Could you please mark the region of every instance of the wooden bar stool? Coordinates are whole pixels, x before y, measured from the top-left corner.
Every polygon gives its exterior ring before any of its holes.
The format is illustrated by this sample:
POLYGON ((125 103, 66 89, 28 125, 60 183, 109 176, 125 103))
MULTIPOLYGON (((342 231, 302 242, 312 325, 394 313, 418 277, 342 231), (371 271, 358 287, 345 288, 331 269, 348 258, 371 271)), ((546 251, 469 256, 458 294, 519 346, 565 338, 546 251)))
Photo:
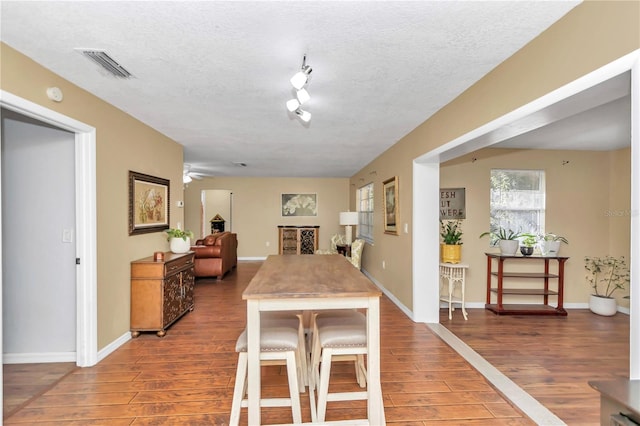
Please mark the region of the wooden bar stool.
POLYGON ((311 371, 309 375, 309 381, 312 421, 324 422, 325 418, 327 402, 333 401, 356 400, 366 400, 368 396, 366 391, 352 392, 328 392, 331 367, 331 362, 342 361, 354 361, 356 377, 359 387, 366 388, 366 370, 364 358, 368 351, 366 329, 366 318, 364 314, 354 310, 323 311, 315 315, 312 351, 311 371), (317 406, 314 406, 315 400, 314 391, 317 387, 318 393, 317 406))
MULTIPOLYGON (((299 392, 300 371, 296 360, 299 356, 299 326, 286 319, 263 319, 260 335, 260 342, 261 346, 260 357, 261 365, 287 365, 288 382, 290 394, 290 398, 260 398, 260 405, 264 407, 283 407, 290 406, 292 410, 293 423, 302 423, 299 392)), ((236 350, 239 354, 231 412, 230 425, 238 425, 240 416, 241 407, 247 407, 249 402, 246 398, 247 386, 247 368, 248 364, 247 343, 246 328, 239 337, 236 343, 236 350)))

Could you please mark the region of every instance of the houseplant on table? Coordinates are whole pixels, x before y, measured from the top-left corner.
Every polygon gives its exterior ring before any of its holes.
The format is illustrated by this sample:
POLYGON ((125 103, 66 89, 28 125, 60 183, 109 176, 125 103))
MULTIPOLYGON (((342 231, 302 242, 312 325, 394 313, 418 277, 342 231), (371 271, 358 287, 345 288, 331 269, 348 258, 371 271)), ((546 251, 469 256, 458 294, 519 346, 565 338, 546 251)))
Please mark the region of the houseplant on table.
POLYGON ((451 220, 447 221, 440 221, 440 235, 442 239, 441 246, 441 261, 444 263, 450 263, 455 264, 460 263, 461 259, 462 232, 461 227, 461 220, 451 220))
POLYGON ((520 232, 515 232, 510 229, 499 227, 499 228, 482 233, 479 237, 490 236, 493 245, 497 240, 497 244, 500 248, 501 254, 506 255, 513 255, 517 252, 519 245, 518 239, 528 235, 520 232))
POLYGON ((176 228, 170 228, 164 231, 167 233, 167 239, 170 243, 170 248, 173 253, 185 253, 189 251, 191 244, 190 245, 191 240, 194 236, 193 232, 188 230, 183 230, 176 228))
POLYGON ((595 313, 600 315, 609 316, 615 315, 617 311, 617 302, 613 295, 616 290, 625 290, 630 281, 630 271, 624 256, 616 257, 611 256, 599 257, 586 256, 584 259, 585 263, 586 279, 593 291, 590 296, 589 305, 590 310, 595 313))
POLYGON ((532 234, 523 234, 522 244, 520 247, 520 251, 523 256, 530 256, 533 254, 535 246, 538 241, 536 236, 532 234))
POLYGON ((547 233, 539 235, 540 245, 540 251, 543 256, 558 256, 561 242, 562 243, 568 244, 568 240, 564 237, 553 233, 547 233))

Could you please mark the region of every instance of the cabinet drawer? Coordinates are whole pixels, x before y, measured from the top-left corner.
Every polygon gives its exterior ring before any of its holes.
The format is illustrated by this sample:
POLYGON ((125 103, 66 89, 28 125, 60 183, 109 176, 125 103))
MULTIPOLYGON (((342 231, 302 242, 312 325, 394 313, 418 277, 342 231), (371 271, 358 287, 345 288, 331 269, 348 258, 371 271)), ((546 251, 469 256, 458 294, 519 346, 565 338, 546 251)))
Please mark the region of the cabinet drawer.
POLYGON ((177 272, 187 268, 193 265, 194 261, 194 255, 192 254, 188 256, 183 256, 179 258, 165 263, 165 275, 170 275, 177 272))

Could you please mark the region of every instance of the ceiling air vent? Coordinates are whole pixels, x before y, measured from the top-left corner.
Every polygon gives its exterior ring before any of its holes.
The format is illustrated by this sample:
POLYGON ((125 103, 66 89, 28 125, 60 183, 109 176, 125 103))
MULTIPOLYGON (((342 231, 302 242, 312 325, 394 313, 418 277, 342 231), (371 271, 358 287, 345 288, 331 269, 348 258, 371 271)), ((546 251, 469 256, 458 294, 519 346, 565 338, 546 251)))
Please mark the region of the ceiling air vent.
POLYGON ((92 49, 77 49, 81 54, 100 66, 112 75, 116 77, 123 78, 129 78, 133 75, 123 67, 116 61, 112 58, 104 51, 92 49))

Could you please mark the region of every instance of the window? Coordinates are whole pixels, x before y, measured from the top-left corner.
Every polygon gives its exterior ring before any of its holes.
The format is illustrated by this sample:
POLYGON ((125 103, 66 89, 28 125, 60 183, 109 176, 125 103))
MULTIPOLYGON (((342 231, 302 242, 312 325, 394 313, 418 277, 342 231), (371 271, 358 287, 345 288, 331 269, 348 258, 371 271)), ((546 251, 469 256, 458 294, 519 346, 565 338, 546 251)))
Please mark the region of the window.
POLYGON ((359 216, 358 233, 357 237, 363 239, 372 244, 373 242, 373 230, 374 196, 373 183, 370 183, 357 190, 358 210, 359 216))
POLYGON ((516 232, 538 234, 544 233, 545 203, 545 173, 541 170, 515 170, 491 169, 490 209, 490 224, 491 230, 502 228, 516 232))

